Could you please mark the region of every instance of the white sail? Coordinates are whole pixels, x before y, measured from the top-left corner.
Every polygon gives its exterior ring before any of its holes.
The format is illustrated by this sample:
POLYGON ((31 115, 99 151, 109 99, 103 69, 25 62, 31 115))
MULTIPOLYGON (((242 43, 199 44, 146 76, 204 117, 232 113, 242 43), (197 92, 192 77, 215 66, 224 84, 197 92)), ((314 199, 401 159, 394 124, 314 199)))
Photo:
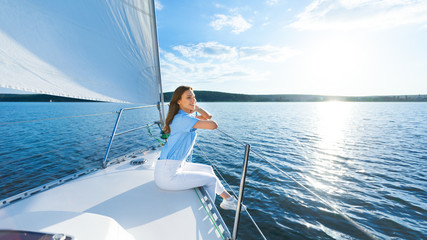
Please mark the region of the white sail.
POLYGON ((158 103, 161 89, 158 61, 156 32, 154 18, 154 8, 152 0, 66 0, 62 1, 52 0, 1 0, 0 8, 0 87, 76 98, 106 101, 152 104, 158 103))

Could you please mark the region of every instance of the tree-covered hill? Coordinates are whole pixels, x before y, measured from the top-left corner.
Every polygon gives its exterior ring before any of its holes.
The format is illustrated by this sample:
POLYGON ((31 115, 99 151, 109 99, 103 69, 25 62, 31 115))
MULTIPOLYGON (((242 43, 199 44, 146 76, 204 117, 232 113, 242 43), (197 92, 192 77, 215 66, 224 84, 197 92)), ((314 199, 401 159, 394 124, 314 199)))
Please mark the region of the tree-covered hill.
MULTIPOLYGON (((409 101, 414 102, 423 101, 427 101, 427 95, 406 95, 384 96, 362 96, 358 97, 338 96, 310 95, 285 94, 271 95, 253 95, 241 94, 229 93, 210 91, 195 91, 196 99, 200 102, 308 102, 331 101, 373 102, 402 102, 409 101)), ((168 92, 164 94, 166 103, 170 101, 173 92, 168 92)))
MULTIPOLYGON (((370 102, 427 102, 427 95, 405 95, 383 96, 362 96, 358 97, 340 96, 310 95, 287 94, 267 95, 256 95, 240 94, 210 91, 195 91, 196 97, 199 102, 309 102, 332 101, 370 102)), ((0 102, 80 102, 92 102, 92 101, 42 94, 0 94, 0 102)), ((173 92, 164 93, 165 102, 169 102, 173 92)))

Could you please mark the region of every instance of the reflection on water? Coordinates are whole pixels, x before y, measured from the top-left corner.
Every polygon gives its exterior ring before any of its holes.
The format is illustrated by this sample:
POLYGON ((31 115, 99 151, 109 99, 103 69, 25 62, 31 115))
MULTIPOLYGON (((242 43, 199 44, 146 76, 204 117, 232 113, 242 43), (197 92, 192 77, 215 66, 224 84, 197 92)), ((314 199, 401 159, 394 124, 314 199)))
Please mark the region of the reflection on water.
POLYGON ((350 128, 348 119, 351 115, 352 108, 348 103, 340 102, 326 102, 318 104, 315 112, 317 121, 316 125, 317 127, 317 132, 320 138, 320 141, 318 145, 318 148, 326 151, 334 155, 333 152, 340 151, 340 148, 337 146, 339 142, 343 141, 345 137, 345 132, 349 126, 350 128))
POLYGON ((333 186, 340 182, 340 179, 348 169, 341 164, 343 160, 339 157, 344 155, 344 149, 341 147, 342 143, 346 141, 346 135, 351 127, 349 119, 352 114, 352 104, 341 102, 330 102, 318 103, 315 110, 313 111, 315 115, 314 118, 315 120, 313 130, 318 136, 318 140, 315 147, 316 150, 311 157, 313 162, 312 166, 313 168, 311 174, 314 177, 306 177, 307 181, 315 188, 323 191, 329 194, 340 190, 333 186))

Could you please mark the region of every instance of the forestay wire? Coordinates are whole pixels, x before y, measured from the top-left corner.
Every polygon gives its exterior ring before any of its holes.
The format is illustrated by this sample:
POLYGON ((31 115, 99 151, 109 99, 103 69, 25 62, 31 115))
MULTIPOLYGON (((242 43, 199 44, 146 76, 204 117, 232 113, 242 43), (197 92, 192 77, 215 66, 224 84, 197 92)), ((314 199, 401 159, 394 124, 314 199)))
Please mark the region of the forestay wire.
MULTIPOLYGON (((236 199, 238 198, 236 193, 235 193, 231 187, 225 179, 220 172, 216 167, 214 163, 208 158, 205 151, 198 145, 195 146, 202 152, 205 157, 210 163, 211 165, 222 179, 223 181, 231 191, 233 195, 236 199)), ((249 210, 247 207, 246 211, 249 217, 261 235, 262 235, 263 239, 267 240, 267 239, 249 212, 249 210)))
MULTIPOLYGON (((278 167, 273 163, 263 156, 257 152, 252 147, 251 152, 252 152, 265 161, 280 172, 281 173, 286 176, 297 184, 317 198, 324 204, 329 207, 342 217, 359 230, 369 238, 372 239, 377 239, 374 235, 361 226, 356 222, 338 209, 338 208, 334 206, 304 185, 287 173, 278 167)), ((217 129, 218 131, 236 142, 244 146, 246 145, 246 144, 236 139, 230 135, 219 129, 217 129)))

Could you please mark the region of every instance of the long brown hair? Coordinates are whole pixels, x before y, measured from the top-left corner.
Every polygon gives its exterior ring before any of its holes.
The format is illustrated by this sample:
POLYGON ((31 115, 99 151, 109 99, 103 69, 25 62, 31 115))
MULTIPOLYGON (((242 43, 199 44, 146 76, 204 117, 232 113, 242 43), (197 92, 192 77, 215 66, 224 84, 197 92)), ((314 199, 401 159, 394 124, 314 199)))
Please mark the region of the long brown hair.
POLYGON ((188 90, 193 90, 192 87, 186 86, 179 86, 174 92, 170 101, 168 113, 166 119, 165 125, 163 129, 164 132, 166 133, 170 133, 170 125, 175 115, 179 112, 180 108, 178 102, 181 98, 184 92, 185 92, 188 90))

